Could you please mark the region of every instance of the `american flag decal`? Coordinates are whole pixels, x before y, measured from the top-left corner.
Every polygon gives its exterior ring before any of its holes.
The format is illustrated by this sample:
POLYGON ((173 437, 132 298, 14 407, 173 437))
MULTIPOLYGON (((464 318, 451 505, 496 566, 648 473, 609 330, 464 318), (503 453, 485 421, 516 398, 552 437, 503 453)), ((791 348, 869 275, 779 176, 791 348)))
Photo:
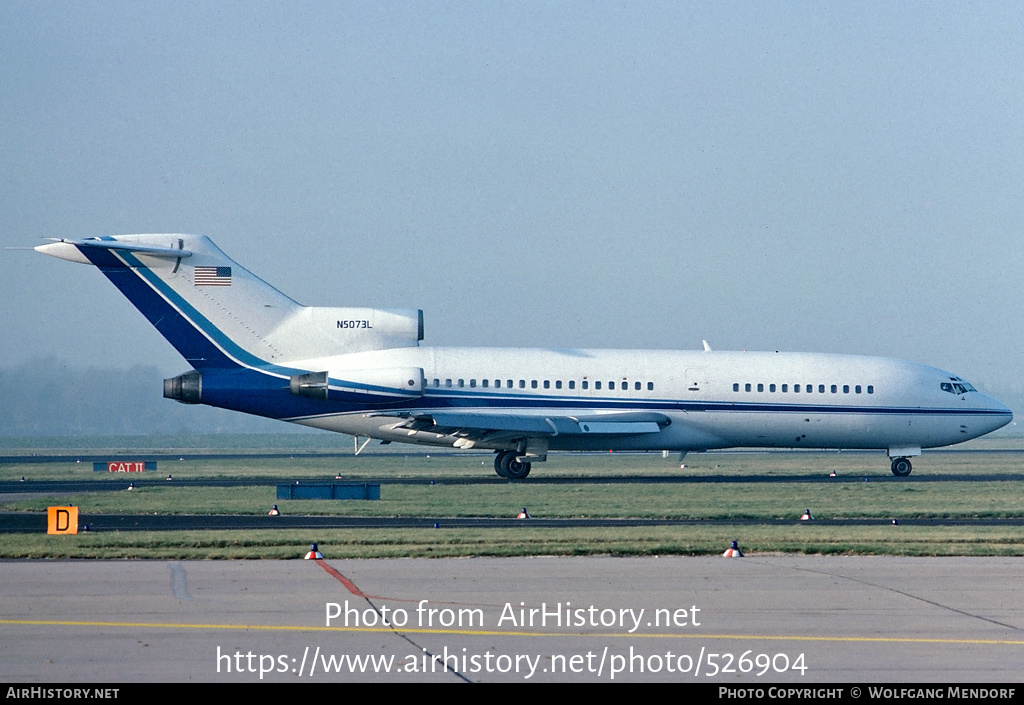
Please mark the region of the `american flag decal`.
POLYGON ((231 267, 221 266, 196 266, 194 269, 194 286, 231 286, 231 267))

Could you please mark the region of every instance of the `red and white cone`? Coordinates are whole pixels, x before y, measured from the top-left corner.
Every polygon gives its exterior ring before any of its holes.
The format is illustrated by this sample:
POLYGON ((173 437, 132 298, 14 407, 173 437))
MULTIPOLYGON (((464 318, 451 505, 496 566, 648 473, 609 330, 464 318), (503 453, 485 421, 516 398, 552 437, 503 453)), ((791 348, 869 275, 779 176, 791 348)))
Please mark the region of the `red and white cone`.
POLYGON ((276 503, 268 513, 269 516, 280 516, 280 512, 276 503))
POLYGON ((812 521, 814 518, 809 509, 806 509, 804 513, 800 518, 800 521, 812 521))
POLYGON ((723 557, 743 557, 743 552, 739 549, 737 541, 733 540, 729 548, 723 553, 723 557))
POLYGON ((308 560, 323 559, 323 555, 318 549, 317 543, 313 543, 310 550, 304 557, 304 559, 308 560))
POLYGON ((521 512, 517 515, 517 519, 527 519, 531 518, 527 511, 528 510, 524 507, 521 512))

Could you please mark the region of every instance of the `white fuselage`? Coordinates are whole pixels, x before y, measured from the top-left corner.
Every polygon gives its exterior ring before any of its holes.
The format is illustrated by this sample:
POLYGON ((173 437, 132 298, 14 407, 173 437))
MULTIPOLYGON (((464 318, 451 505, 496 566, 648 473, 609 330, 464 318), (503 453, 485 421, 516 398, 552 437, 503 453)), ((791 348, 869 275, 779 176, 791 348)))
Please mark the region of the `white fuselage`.
MULTIPOLYGON (((504 348, 417 348, 413 347, 294 362, 306 369, 359 369, 408 366, 422 368, 424 376, 423 410, 452 409, 537 416, 654 411, 667 415, 673 422, 658 433, 608 437, 555 436, 549 440, 551 450, 691 450, 733 447, 909 449, 950 445, 979 436, 1007 424, 1012 416, 1007 406, 975 390, 962 394, 944 391, 941 385, 960 378, 936 368, 894 359, 844 355, 804 353, 645 351, 621 350, 559 350, 504 348)), ((314 427, 394 441, 452 445, 457 437, 396 428, 393 418, 362 412, 302 417, 290 420, 314 427)))

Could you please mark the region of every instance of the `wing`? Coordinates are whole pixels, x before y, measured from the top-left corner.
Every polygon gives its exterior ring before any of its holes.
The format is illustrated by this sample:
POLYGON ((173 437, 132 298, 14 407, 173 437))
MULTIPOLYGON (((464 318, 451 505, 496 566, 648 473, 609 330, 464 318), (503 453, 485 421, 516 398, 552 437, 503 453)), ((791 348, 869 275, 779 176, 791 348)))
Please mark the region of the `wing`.
POLYGON ((456 436, 472 442, 504 443, 526 438, 550 438, 561 435, 580 436, 616 436, 657 433, 672 423, 670 417, 656 412, 633 412, 583 415, 523 414, 505 414, 486 411, 457 411, 391 412, 376 412, 370 416, 396 417, 401 420, 391 428, 456 436))

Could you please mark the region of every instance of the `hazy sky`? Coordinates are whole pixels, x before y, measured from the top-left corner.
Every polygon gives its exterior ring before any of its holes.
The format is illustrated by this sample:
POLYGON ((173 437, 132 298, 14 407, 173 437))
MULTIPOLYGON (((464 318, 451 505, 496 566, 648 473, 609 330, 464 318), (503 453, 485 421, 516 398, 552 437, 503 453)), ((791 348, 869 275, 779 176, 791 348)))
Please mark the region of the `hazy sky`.
MULTIPOLYGON (((197 232, 211 236, 230 256, 303 304, 423 308, 428 345, 698 348, 703 337, 718 349, 812 350, 903 357, 956 371, 996 394, 1021 390, 1024 353, 1024 4, 923 2, 768 3, 526 2, 409 3, 5 2, 0 3, 0 237, 4 246, 32 246, 45 236, 78 237, 141 232, 197 232)), ((168 377, 189 367, 97 271, 28 252, 0 253, 0 361, 8 366, 51 355, 81 365, 156 364, 168 377)))

